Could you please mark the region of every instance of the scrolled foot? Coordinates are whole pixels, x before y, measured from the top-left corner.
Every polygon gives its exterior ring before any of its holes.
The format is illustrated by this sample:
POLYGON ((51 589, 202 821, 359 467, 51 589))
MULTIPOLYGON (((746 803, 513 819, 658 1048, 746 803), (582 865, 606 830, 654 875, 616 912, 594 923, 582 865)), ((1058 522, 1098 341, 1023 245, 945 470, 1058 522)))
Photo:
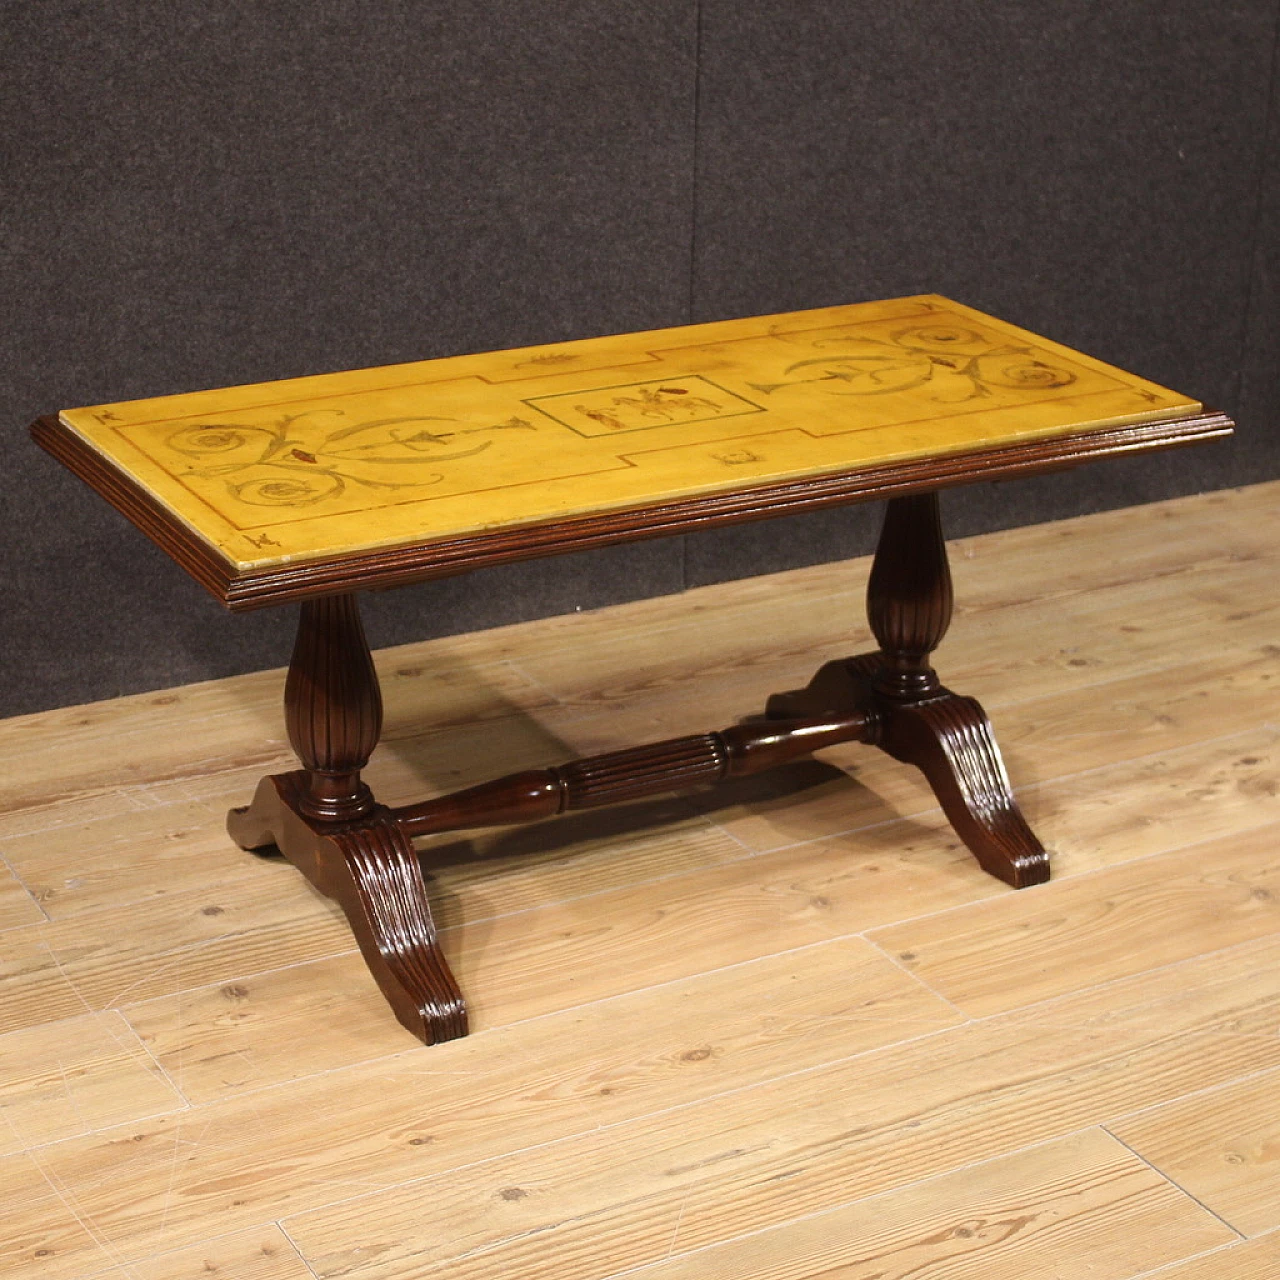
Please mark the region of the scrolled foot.
POLYGON ((916 765, 925 775, 954 829, 978 860, 983 869, 1018 889, 1049 880, 1049 855, 1029 827, 1016 802, 988 719, 978 701, 946 691, 927 701, 887 708, 881 746, 897 759, 916 765))
POLYGON ((420 864, 411 842, 387 809, 378 806, 357 822, 332 823, 312 818, 299 810, 307 774, 298 772, 264 777, 251 804, 228 814, 228 832, 241 847, 258 850, 276 847, 320 891, 340 904, 371 972, 400 1022, 426 1044, 437 1043, 467 1035, 468 1023, 465 1002, 440 948, 420 864))
POLYGON ((338 901, 342 905, 370 969, 400 1022, 427 1044, 438 1043, 467 1035, 468 1021, 464 999, 440 949, 418 858, 411 842, 389 815, 379 815, 370 823, 336 832, 324 839, 336 856, 330 862, 338 901), (337 868, 340 857, 345 875, 337 868))

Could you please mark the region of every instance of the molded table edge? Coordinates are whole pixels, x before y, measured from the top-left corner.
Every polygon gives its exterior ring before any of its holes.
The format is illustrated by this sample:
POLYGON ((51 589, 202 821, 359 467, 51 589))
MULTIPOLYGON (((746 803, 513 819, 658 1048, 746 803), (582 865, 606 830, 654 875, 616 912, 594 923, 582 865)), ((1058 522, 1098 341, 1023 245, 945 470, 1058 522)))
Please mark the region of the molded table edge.
POLYGON ((1091 460, 1195 444, 1231 435, 1234 423, 1225 414, 1207 409, 1198 413, 1062 435, 1002 448, 973 450, 828 473, 645 506, 606 511, 559 521, 509 527, 430 542, 368 549, 340 557, 295 562, 242 573, 143 488, 112 467, 54 415, 42 417, 30 429, 35 442, 70 469, 172 557, 224 605, 235 612, 347 591, 385 588, 464 573, 473 569, 814 510, 826 507, 1066 469, 1091 460))

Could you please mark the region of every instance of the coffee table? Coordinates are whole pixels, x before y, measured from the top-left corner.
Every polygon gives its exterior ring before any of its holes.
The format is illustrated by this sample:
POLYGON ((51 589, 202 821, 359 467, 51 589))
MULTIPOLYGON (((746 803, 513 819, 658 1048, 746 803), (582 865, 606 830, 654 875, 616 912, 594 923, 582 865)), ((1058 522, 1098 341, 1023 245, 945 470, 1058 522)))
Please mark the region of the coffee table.
POLYGON ((959 836, 985 870, 1019 889, 1048 879, 1048 855, 1019 812, 987 718, 977 701, 944 688, 929 661, 951 621, 952 593, 937 496, 947 486, 1033 474, 1101 459, 1229 436, 1232 421, 1190 399, 945 298, 928 295, 377 368, 62 411, 33 425, 35 439, 129 518, 230 610, 301 602, 296 644, 285 684, 285 721, 302 769, 263 778, 252 803, 229 814, 230 835, 245 849, 278 850, 343 909, 370 968, 400 1022, 429 1044, 467 1033, 466 1003, 439 947, 414 836, 525 821, 748 775, 841 742, 863 741, 921 769, 959 836), (805 688, 768 697, 763 715, 720 730, 524 772, 406 807, 380 805, 360 777, 381 733, 381 696, 358 610, 357 593, 531 558, 876 498, 889 500, 866 595, 877 652, 827 662, 805 688))

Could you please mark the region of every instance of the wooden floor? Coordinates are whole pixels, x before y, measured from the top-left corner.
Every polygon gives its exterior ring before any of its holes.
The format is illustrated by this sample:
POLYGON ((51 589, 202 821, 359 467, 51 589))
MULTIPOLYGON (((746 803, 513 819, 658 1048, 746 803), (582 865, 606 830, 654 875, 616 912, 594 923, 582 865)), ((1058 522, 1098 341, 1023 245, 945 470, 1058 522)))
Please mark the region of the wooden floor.
MULTIPOLYGON (((0 1015, 0 1276, 188 1280, 599 1278, 1089 1280, 1276 1280, 1280 1266, 1280 483, 953 543, 958 615, 937 660, 946 682, 986 702, 1028 817, 1055 854, 1053 883, 1017 894, 982 873, 950 833, 918 775, 862 746, 709 793, 425 846, 444 947, 472 1004, 475 1035, 423 1049, 390 1017, 337 913, 289 867, 232 848, 221 824, 262 772, 289 767, 275 672, 0 722, 0 1015)), ((403 803, 517 768, 731 723, 832 657, 869 648, 860 601, 867 564, 834 565, 380 653, 389 729, 369 774, 384 800, 403 803)))

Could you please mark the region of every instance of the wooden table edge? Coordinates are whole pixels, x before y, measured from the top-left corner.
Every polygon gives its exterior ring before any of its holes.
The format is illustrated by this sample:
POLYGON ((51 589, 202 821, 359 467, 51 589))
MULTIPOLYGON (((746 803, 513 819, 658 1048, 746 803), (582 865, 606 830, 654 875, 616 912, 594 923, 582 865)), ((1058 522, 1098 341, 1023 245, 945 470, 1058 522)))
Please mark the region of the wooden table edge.
POLYGON ((239 611, 341 592, 378 589, 460 574, 478 568, 814 510, 857 501, 896 497, 975 482, 1011 479, 1074 466, 1091 460, 1206 442, 1231 435, 1235 423, 1220 411, 1208 410, 1034 440, 1011 446, 899 461, 548 522, 515 526, 424 543, 377 548, 341 556, 300 561, 242 572, 135 481, 116 469, 55 415, 42 416, 30 427, 33 440, 114 506, 229 609, 239 611))

